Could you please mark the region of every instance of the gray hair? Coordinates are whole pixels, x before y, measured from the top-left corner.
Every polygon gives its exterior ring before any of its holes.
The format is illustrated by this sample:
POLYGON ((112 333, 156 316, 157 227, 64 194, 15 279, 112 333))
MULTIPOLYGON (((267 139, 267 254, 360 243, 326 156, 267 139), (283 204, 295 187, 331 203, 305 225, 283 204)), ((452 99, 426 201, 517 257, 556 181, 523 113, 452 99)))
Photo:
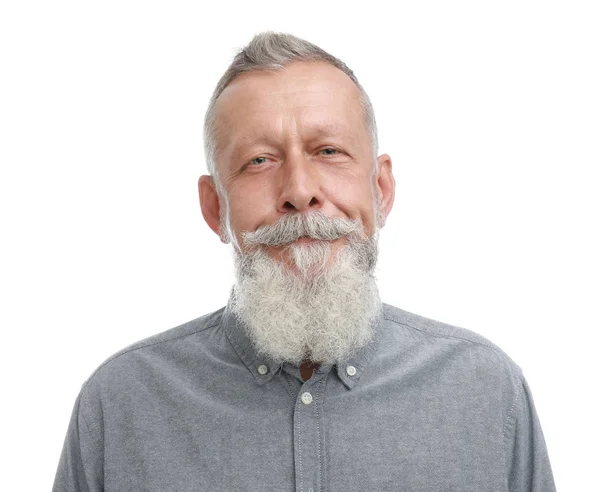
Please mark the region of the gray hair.
POLYGON ((313 44, 290 34, 270 32, 264 32, 256 35, 236 56, 217 84, 209 103, 204 122, 204 144, 205 154, 208 171, 213 177, 220 192, 220 185, 216 166, 217 128, 215 120, 215 107, 217 100, 226 87, 240 74, 253 71, 271 71, 282 70, 285 66, 295 62, 309 62, 322 61, 330 64, 344 72, 356 85, 360 92, 360 100, 367 127, 370 134, 374 158, 376 158, 378 146, 377 130, 374 112, 370 99, 351 69, 347 67, 345 63, 313 44))

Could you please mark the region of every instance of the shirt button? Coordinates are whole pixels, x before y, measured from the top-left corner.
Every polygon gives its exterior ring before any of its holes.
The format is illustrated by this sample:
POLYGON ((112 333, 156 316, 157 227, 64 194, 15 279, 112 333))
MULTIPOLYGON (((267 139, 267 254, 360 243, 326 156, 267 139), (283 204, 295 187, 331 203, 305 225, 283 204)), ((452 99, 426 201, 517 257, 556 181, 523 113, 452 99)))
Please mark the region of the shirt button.
POLYGON ((349 376, 354 376, 356 373, 356 369, 354 366, 350 365, 346 367, 346 371, 349 376))
POLYGON ((313 400, 313 398, 310 392, 306 392, 302 394, 301 399, 302 402, 307 405, 311 403, 313 400))
POLYGON ((259 365, 257 369, 259 374, 262 375, 264 375, 268 373, 268 367, 265 365, 259 365))

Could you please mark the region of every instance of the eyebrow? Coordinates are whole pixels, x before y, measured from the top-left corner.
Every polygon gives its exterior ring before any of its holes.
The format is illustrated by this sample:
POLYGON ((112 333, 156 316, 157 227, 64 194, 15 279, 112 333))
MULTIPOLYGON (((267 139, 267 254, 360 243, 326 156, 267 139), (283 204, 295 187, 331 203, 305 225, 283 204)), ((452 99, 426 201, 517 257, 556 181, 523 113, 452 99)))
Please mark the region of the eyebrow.
MULTIPOLYGON (((356 134, 356 132, 351 131, 349 127, 342 126, 334 124, 319 124, 306 129, 305 134, 311 139, 323 137, 329 137, 340 138, 344 137, 354 139, 356 134)), ((232 149, 234 155, 239 153, 241 148, 245 145, 254 144, 267 144, 271 143, 273 139, 268 134, 262 133, 249 137, 243 136, 232 144, 232 149)))
POLYGON ((340 138, 345 137, 349 138, 353 140, 356 138, 356 132, 350 127, 345 125, 333 124, 321 124, 313 126, 309 129, 307 133, 312 136, 313 135, 317 137, 333 137, 340 138))
POLYGON ((334 136, 339 136, 350 133, 349 128, 334 124, 326 124, 324 125, 317 125, 311 128, 310 131, 315 133, 319 135, 334 136))

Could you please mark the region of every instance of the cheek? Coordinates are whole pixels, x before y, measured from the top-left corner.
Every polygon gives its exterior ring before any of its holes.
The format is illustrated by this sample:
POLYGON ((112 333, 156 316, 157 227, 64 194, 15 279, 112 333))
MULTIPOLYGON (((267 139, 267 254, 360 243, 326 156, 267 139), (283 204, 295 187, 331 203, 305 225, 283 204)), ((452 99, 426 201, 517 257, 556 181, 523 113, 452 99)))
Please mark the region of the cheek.
POLYGON ((370 215, 373 213, 373 191, 369 182, 366 178, 361 176, 354 179, 350 178, 333 182, 328 187, 329 192, 328 194, 333 202, 348 215, 354 218, 360 217, 363 222, 367 225, 372 220, 370 215))
POLYGON ((231 225, 235 232, 250 231, 261 225, 273 210, 272 198, 265 190, 248 187, 243 190, 239 189, 232 189, 229 193, 229 217, 231 225))

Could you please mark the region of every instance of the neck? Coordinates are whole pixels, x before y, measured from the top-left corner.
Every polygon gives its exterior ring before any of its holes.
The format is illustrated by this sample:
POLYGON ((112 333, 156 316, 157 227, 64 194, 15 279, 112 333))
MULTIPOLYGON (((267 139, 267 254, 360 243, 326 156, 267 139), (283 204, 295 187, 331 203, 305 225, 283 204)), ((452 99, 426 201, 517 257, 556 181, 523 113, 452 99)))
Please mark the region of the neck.
POLYGON ((300 371, 301 377, 304 382, 308 381, 312 376, 314 371, 318 369, 319 365, 314 363, 309 360, 304 360, 300 366, 300 371))

